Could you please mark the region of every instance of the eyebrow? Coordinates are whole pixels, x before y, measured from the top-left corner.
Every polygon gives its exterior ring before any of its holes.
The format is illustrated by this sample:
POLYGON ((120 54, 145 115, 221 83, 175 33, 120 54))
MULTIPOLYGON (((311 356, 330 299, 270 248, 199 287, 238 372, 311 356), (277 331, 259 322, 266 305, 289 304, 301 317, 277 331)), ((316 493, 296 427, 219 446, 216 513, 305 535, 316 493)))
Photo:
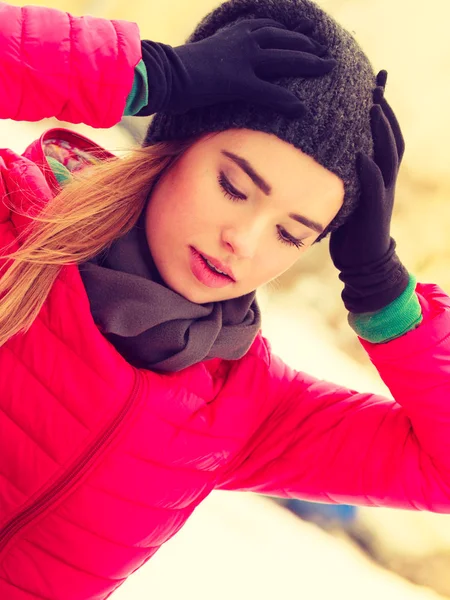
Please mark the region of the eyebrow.
POLYGON ((244 158, 228 151, 222 149, 222 154, 233 161, 236 164, 250 177, 257 187, 261 189, 266 195, 270 195, 272 191, 271 186, 259 175, 248 161, 244 158))
MULTIPOLYGON (((272 187, 264 180, 262 176, 258 174, 249 162, 244 158, 226 150, 220 151, 223 155, 231 160, 241 168, 251 179, 257 187, 263 191, 266 195, 270 195, 272 191, 272 187)), ((289 217, 294 220, 317 232, 319 234, 323 232, 325 228, 320 224, 302 215, 294 213, 289 213, 289 217)))
POLYGON ((293 213, 289 213, 289 217, 301 223, 307 227, 315 231, 320 234, 321 232, 322 234, 325 229, 325 227, 318 223, 302 215, 300 215, 293 213))

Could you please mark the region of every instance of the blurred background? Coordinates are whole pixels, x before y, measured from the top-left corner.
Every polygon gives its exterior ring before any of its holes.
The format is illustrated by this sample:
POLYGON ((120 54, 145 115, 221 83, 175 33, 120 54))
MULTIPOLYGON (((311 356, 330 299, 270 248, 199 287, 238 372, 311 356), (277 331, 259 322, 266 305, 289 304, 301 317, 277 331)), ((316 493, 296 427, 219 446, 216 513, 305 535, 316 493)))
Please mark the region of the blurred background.
MULTIPOLYGON (((450 516, 385 509, 341 507, 333 512, 322 505, 297 504, 288 510, 279 503, 251 495, 214 493, 197 511, 187 526, 113 596, 128 600, 190 598, 240 599, 281 597, 317 599, 332 597, 344 599, 394 597, 402 599, 450 597, 450 516)), ((450 182, 448 140, 450 132, 450 48, 449 42, 450 0, 325 0, 317 2, 355 35, 377 71, 385 67, 389 73, 386 96, 399 118, 406 141, 406 151, 398 187, 392 228, 402 260, 421 282, 434 282, 450 293, 450 244, 447 233, 450 220, 450 182)), ((293 367, 362 391, 371 391, 389 395, 349 327, 340 298, 341 286, 330 260, 326 240, 310 251, 296 266, 260 293, 264 333, 271 341, 274 351, 293 367)), ((81 14, 137 21, 142 37, 175 45, 182 43, 200 19, 220 2, 209 0, 49 0, 29 2, 81 14)), ((66 124, 115 152, 122 153, 140 141, 148 122, 129 117, 110 131, 66 124)), ((21 151, 44 130, 55 125, 52 120, 29 124, 0 121, 1 145, 21 151)))

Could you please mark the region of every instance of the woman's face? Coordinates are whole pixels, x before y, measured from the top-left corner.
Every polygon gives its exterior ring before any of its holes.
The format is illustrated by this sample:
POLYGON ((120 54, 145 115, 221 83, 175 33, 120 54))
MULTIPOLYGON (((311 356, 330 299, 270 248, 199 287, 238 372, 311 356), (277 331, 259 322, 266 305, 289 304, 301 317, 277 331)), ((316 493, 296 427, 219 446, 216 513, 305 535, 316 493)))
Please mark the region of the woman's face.
POLYGON ((298 149, 272 135, 245 129, 235 129, 204 137, 193 145, 162 177, 153 191, 146 213, 146 233, 150 250, 161 277, 169 287, 192 302, 200 304, 243 296, 282 274, 308 249, 336 215, 343 202, 344 188, 341 180, 298 149), (222 271, 228 271, 230 275, 221 275, 205 262, 204 258, 222 271))

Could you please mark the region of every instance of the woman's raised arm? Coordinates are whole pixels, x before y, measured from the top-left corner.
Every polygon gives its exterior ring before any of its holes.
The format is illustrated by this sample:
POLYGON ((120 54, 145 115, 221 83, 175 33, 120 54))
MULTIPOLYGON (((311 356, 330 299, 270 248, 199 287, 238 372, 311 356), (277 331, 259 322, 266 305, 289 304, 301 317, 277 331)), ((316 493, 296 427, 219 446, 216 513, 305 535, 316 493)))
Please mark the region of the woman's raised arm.
POLYGON ((362 342, 382 378, 391 391, 395 401, 368 393, 359 393, 292 370, 277 357, 272 355, 270 368, 256 368, 249 386, 261 417, 260 426, 224 475, 218 488, 248 490, 274 495, 323 502, 367 505, 450 513, 450 298, 435 285, 419 285, 417 291, 423 313, 423 320, 419 327, 385 344, 362 342))
POLYGON ((141 59, 141 47, 139 31, 136 24, 87 16, 75 17, 63 11, 35 6, 16 7, 0 1, 0 118, 27 121, 38 121, 44 118, 53 117, 74 123, 84 123, 94 127, 108 128, 119 122, 123 114, 127 99, 133 85, 134 69, 141 59))

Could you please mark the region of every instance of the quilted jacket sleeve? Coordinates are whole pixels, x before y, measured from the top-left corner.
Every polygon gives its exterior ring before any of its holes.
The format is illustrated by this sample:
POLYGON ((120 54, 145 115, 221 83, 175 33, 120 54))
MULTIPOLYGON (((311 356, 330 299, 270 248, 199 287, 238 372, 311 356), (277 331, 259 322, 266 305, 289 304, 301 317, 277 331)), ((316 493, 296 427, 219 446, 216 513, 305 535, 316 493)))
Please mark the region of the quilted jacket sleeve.
POLYGON ((376 345, 362 342, 382 378, 396 401, 368 393, 359 393, 314 378, 290 369, 277 356, 272 356, 270 368, 251 375, 258 378, 256 388, 261 392, 260 403, 264 408, 260 425, 248 446, 224 475, 219 488, 249 490, 284 497, 294 497, 314 501, 392 507, 450 513, 450 298, 436 286, 419 284, 416 288, 425 318, 418 328, 388 343, 376 345))
POLYGON ((91 17, 75 17, 62 11, 35 6, 15 7, 0 1, 0 118, 28 121, 37 121, 47 117, 56 117, 61 120, 77 123, 83 122, 94 127, 109 127, 120 121, 124 111, 127 97, 133 85, 134 69, 141 59, 141 49, 139 32, 136 24, 91 17))

